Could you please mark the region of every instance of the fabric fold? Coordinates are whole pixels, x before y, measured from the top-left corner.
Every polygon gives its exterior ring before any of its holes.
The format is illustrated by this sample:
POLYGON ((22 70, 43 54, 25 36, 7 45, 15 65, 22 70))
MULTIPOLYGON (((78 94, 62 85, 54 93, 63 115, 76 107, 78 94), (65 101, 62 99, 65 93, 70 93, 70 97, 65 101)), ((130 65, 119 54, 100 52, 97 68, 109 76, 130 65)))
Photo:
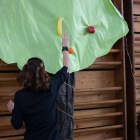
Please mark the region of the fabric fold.
POLYGON ((73 140, 73 136, 74 122, 73 116, 74 110, 74 90, 76 82, 76 72, 74 72, 70 74, 69 75, 65 83, 62 85, 61 86, 58 92, 57 98, 57 102, 58 118, 58 132, 61 134, 62 140, 73 140))

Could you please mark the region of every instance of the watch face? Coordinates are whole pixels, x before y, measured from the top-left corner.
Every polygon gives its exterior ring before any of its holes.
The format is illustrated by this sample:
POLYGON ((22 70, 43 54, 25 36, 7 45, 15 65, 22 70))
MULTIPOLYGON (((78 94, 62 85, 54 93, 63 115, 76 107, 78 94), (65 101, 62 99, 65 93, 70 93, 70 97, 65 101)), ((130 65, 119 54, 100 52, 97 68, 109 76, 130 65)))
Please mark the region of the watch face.
POLYGON ((68 47, 63 47, 62 52, 64 50, 69 51, 68 47))
POLYGON ((64 32, 66 29, 70 36, 69 37, 70 48, 73 48, 74 53, 69 55, 70 59, 70 73, 84 69, 93 64, 96 58, 107 54, 118 39, 124 36, 128 33, 128 27, 126 22, 123 18, 120 13, 115 7, 110 0, 0 0, 0 58, 7 63, 16 63, 21 70, 29 58, 36 57, 40 58, 44 61, 45 69, 47 72, 54 74, 63 66, 62 63, 63 58, 62 47, 62 41, 61 36, 64 36, 64 32))

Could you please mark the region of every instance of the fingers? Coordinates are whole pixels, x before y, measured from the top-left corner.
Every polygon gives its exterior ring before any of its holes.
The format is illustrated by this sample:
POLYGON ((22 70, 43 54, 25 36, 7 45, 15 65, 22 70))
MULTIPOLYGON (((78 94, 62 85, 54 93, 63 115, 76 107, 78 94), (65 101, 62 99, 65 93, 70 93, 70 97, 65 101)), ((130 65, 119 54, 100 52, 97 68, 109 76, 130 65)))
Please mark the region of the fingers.
POLYGON ((65 29, 64 38, 66 38, 67 29, 66 31, 65 29))
POLYGON ((65 29, 64 38, 68 38, 69 38, 69 33, 67 34, 67 29, 66 31, 65 29), (67 37, 66 37, 66 33, 67 35, 67 37))
MULTIPOLYGON (((67 34, 67 29, 66 31, 65 29, 64 38, 68 38, 69 38, 69 33, 67 34), (66 33, 67 35, 67 37, 66 37, 66 33)), ((62 36, 61 38, 63 39, 62 36)))
POLYGON ((67 38, 69 38, 69 32, 67 35, 67 38))
POLYGON ((12 103, 12 101, 10 100, 7 105, 9 107, 12 103))
POLYGON ((10 104, 10 103, 8 103, 7 105, 9 108, 10 104))
POLYGON ((7 109, 12 113, 12 111, 14 108, 14 102, 13 102, 10 100, 7 105, 7 109))
POLYGON ((9 102, 7 105, 8 109, 10 105, 9 106, 9 102))

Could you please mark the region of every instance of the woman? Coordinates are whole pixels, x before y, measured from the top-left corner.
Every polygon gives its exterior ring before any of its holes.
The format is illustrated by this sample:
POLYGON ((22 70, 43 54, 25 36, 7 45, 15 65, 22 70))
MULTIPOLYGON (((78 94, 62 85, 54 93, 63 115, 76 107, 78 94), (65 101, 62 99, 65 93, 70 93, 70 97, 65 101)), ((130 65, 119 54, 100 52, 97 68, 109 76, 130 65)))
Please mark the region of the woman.
POLYGON ((24 88, 16 92, 14 98, 14 103, 10 100, 7 105, 8 106, 8 110, 12 113, 12 116, 11 123, 14 128, 17 129, 21 128, 23 124, 23 120, 25 122, 26 130, 24 137, 25 140, 61 140, 61 136, 60 135, 57 131, 57 120, 56 101, 57 93, 60 87, 66 80, 68 76, 70 69, 70 64, 68 48, 69 44, 69 33, 68 35, 66 30, 63 38, 62 36, 63 66, 50 80, 46 72, 45 73, 45 68, 42 60, 38 58, 32 58, 28 60, 27 64, 25 64, 19 76, 18 75, 17 82, 18 80, 20 86, 24 86, 24 88))

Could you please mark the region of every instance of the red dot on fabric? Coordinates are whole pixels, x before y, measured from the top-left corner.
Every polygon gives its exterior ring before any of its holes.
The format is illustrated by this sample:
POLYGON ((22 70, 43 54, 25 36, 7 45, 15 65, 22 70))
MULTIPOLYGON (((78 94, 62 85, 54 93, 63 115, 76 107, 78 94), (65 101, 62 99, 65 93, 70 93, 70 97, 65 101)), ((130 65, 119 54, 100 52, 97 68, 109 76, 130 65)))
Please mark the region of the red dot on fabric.
POLYGON ((91 27, 88 27, 88 32, 92 34, 95 33, 95 28, 93 26, 89 26, 91 27))

